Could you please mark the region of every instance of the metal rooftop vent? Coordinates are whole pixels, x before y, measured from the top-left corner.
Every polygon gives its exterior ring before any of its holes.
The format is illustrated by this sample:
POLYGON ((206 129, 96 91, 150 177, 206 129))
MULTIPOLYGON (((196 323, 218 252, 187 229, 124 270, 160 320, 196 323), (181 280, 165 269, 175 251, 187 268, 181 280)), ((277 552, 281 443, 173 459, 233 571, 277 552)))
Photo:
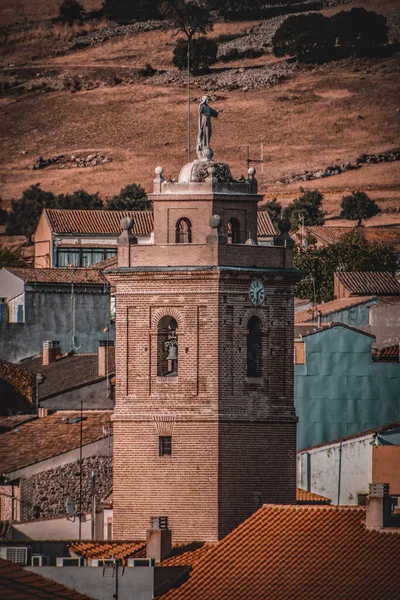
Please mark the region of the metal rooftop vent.
POLYGON ((168 530, 168 517, 164 516, 160 516, 156 517, 150 517, 150 529, 168 530))

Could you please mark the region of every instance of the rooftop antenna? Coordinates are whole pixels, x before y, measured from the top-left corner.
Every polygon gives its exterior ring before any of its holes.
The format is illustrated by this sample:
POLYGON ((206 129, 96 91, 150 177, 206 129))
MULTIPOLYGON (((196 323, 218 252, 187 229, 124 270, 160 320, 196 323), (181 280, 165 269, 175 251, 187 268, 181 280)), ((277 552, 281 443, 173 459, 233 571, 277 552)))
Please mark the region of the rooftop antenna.
POLYGON ((188 164, 190 161, 191 148, 190 137, 190 39, 188 39, 187 54, 187 83, 188 105, 188 164))
POLYGON ((251 164, 261 164, 261 183, 263 186, 264 180, 264 160, 263 143, 261 143, 260 146, 260 159, 256 159, 250 158, 250 149, 248 144, 247 149, 247 172, 251 164))

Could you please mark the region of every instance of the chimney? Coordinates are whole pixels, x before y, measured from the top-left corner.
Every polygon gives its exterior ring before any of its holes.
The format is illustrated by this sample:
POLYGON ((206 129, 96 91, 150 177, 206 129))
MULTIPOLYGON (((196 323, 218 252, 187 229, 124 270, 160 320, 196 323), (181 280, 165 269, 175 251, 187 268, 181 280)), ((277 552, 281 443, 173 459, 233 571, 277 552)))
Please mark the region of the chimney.
POLYGON ((44 366, 48 365, 56 360, 61 354, 60 342, 53 340, 48 340, 43 342, 43 356, 42 365, 44 366))
POLYGON ((154 558, 157 564, 158 563, 165 559, 170 553, 172 549, 172 531, 168 529, 168 517, 150 517, 150 527, 146 533, 146 558, 154 558))
POLYGON ((366 502, 366 525, 367 529, 380 529, 391 524, 391 497, 389 494, 389 484, 385 483, 369 483, 369 495, 366 502))
POLYGON ((105 377, 110 374, 109 348, 114 347, 114 341, 108 340, 99 340, 98 359, 98 377, 105 377))

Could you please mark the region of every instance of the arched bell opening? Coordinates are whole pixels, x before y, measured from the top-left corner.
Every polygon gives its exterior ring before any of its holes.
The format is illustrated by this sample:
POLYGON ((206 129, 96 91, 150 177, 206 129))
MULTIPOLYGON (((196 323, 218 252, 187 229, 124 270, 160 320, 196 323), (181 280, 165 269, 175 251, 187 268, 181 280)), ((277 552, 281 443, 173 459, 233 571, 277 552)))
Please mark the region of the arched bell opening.
POLYGON ((262 322, 259 317, 253 316, 248 320, 247 331, 247 377, 262 377, 262 322))
POLYGON ((169 377, 178 375, 178 347, 177 322, 172 316, 166 315, 160 319, 158 324, 157 347, 157 375, 161 377, 169 377))
POLYGON ((186 218, 181 218, 176 222, 175 237, 175 243, 192 243, 192 228, 190 220, 186 218))
POLYGON ((240 224, 238 220, 234 217, 232 217, 228 223, 228 243, 235 244, 237 244, 241 243, 241 239, 240 224))

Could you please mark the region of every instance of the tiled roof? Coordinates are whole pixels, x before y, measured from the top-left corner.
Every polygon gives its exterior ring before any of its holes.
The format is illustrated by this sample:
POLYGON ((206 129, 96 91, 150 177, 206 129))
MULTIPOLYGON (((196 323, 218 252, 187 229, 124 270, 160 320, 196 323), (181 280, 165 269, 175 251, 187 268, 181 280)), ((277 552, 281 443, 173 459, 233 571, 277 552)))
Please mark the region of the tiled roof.
POLYGON ((89 268, 27 268, 22 268, 6 267, 7 270, 27 283, 56 284, 71 284, 88 285, 92 284, 97 285, 103 285, 107 284, 105 277, 99 269, 89 268))
MULTIPOLYGON (((43 382, 38 386, 39 399, 43 400, 56 394, 105 378, 98 375, 98 354, 73 354, 71 355, 63 356, 48 365, 42 366, 42 356, 25 360, 17 364, 27 369, 43 374, 45 378, 43 382)), ((109 348, 109 374, 115 373, 115 355, 114 348, 109 348)))
MULTIPOLYGON (((400 227, 396 226, 376 227, 367 227, 369 226, 361 228, 363 234, 369 242, 375 242, 393 246, 397 252, 400 252, 400 227)), ((353 227, 339 227, 324 225, 326 226, 311 226, 305 227, 306 231, 310 233, 318 239, 325 243, 330 244, 339 242, 340 238, 345 234, 357 228, 353 227)))
POLYGON ((59 599, 70 600, 91 600, 90 597, 81 594, 61 584, 25 569, 15 563, 0 559, 0 598, 3 600, 55 600, 59 599))
POLYGON ((79 556, 89 559, 104 559, 115 558, 124 559, 135 556, 143 550, 146 545, 144 541, 140 541, 138 542, 76 542, 69 544, 69 550, 79 556))
POLYGON ((276 236, 277 233, 269 215, 267 211, 259 211, 257 215, 257 235, 260 237, 267 237, 276 236))
POLYGON ((331 499, 321 495, 303 489, 297 488, 296 491, 296 500, 298 504, 330 504, 331 499))
POLYGON ((399 344, 394 345, 382 348, 372 348, 372 359, 376 362, 381 362, 379 361, 388 362, 399 362, 399 344))
MULTIPOLYGON (((8 473, 24 467, 53 457, 79 447, 80 443, 80 432, 81 422, 71 422, 72 419, 79 419, 80 411, 61 411, 43 418, 37 418, 20 425, 13 430, 2 434, 0 446, 0 473, 8 473)), ((83 412, 84 419, 82 425, 84 445, 104 438, 103 426, 111 422, 111 411, 102 411, 96 412, 83 412)))
POLYGON ((133 232, 137 234, 149 234, 154 228, 153 211, 124 211, 90 210, 44 209, 52 231, 56 233, 71 234, 77 233, 84 234, 93 234, 120 235, 121 231, 120 220, 125 217, 131 217, 134 223, 133 232))
POLYGON ((116 267, 118 263, 118 258, 119 257, 115 256, 104 260, 97 263, 92 264, 92 268, 103 270, 107 268, 116 267))
MULTIPOLYGON (((121 234, 121 228, 120 223, 121 219, 127 216, 134 220, 133 232, 137 234, 149 235, 154 228, 154 215, 152 211, 130 211, 86 210, 43 209, 53 232, 63 234, 94 234, 117 235, 121 234)), ((258 213, 258 236, 265 237, 275 236, 276 232, 269 215, 265 210, 258 213)))
POLYGON ((0 416, 0 433, 9 431, 25 422, 32 420, 37 418, 36 415, 28 414, 23 415, 0 416))
POLYGON ((363 272, 339 272, 335 273, 335 276, 340 282, 351 294, 359 296, 381 295, 383 296, 387 295, 391 296, 400 295, 400 283, 391 272, 372 272, 365 271, 363 272))
POLYGON ((265 505, 224 539, 218 543, 195 564, 187 580, 179 587, 162 596, 163 600, 346 600, 354 599, 373 600, 397 600, 399 596, 398 580, 400 548, 400 533, 386 533, 376 530, 365 530, 365 509, 358 507, 305 506, 291 505, 265 505))
POLYGON ((194 542, 191 544, 178 544, 174 546, 169 557, 163 560, 159 565, 163 567, 192 566, 196 565, 200 560, 214 545, 210 543, 194 542))
POLYGON ((295 312, 295 323, 303 323, 316 321, 318 312, 321 312, 321 315, 324 316, 344 310, 362 304, 366 303, 374 299, 374 296, 364 296, 362 297, 356 297, 337 299, 331 301, 315 305, 313 309, 295 312))

